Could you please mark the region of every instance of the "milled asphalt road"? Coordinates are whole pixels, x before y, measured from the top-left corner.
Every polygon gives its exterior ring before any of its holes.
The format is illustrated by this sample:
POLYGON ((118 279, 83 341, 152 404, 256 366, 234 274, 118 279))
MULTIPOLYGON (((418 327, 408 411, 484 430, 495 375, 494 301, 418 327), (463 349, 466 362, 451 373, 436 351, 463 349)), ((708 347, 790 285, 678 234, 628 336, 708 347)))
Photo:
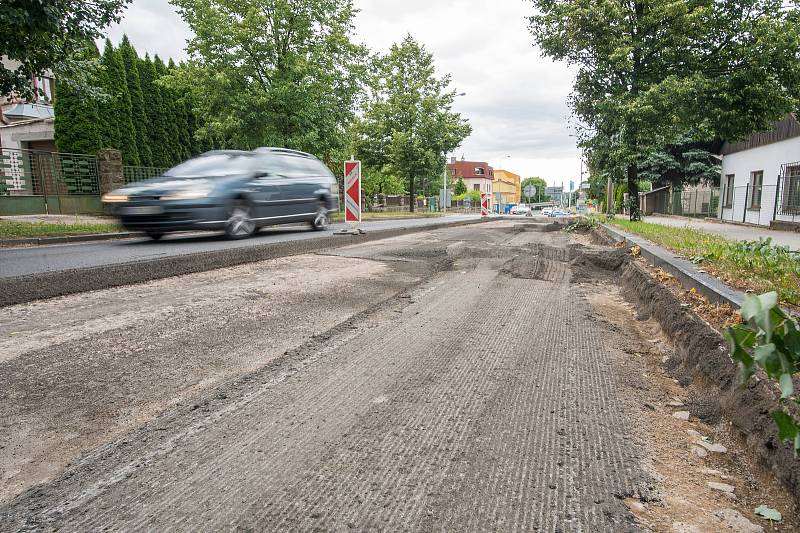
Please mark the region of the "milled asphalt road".
MULTIPOLYGON (((475 226, 452 227, 344 247, 316 257, 313 269, 326 273, 328 261, 359 261, 428 274, 395 294, 322 334, 308 338, 276 360, 164 411, 139 428, 80 457, 57 478, 21 494, 0 509, 0 529, 78 531, 113 530, 244 531, 634 531, 639 529, 622 501, 627 496, 646 493, 649 480, 630 426, 636 423, 625 400, 628 378, 618 369, 622 331, 595 317, 585 294, 602 287, 587 283, 586 263, 570 263, 579 252, 563 232, 525 231, 512 222, 494 222, 475 226)), ((73 349, 97 344, 96 339, 113 339, 116 380, 126 383, 138 374, 124 366, 153 352, 174 353, 175 362, 191 362, 203 345, 214 343, 220 334, 206 329, 223 327, 228 339, 216 348, 267 356, 269 342, 253 342, 258 330, 259 312, 275 307, 271 300, 253 292, 261 282, 250 280, 246 292, 230 287, 227 305, 239 311, 223 313, 216 298, 174 303, 175 330, 154 334, 146 327, 129 327, 114 334, 89 332, 73 349), (191 339, 188 349, 179 338, 191 339)), ((86 353, 92 373, 73 372, 73 380, 86 379, 79 395, 105 394, 103 356, 86 353)), ((100 292, 64 298, 87 314, 92 304, 100 317, 108 300, 100 292)), ((212 273, 181 277, 179 295, 201 295, 212 273)), ((130 298, 151 298, 172 280, 131 288, 130 298)), ((32 401, 23 416, 36 418, 38 398, 16 389, 15 396, 32 401)), ((16 358, 31 365, 43 358, 38 349, 16 358)), ((51 341, 48 357, 58 357, 58 338, 51 341)), ((328 284, 345 298, 351 289, 328 284)), ((36 379, 30 384, 52 401, 36 379)), ((114 297, 123 298, 127 289, 117 287, 114 297)), ((72 357, 61 364, 81 364, 72 357)))
MULTIPOLYGON (((257 235, 250 239, 234 241, 227 240, 219 233, 197 234, 172 234, 157 242, 144 238, 34 247, 0 249, 0 277, 7 277, 113 264, 217 250, 238 248, 333 235, 334 231, 344 228, 346 224, 334 224, 328 232, 317 232, 310 230, 307 225, 280 226, 262 229, 257 235)), ((409 227, 423 227, 427 225, 477 219, 477 215, 450 215, 445 217, 367 221, 360 225, 365 231, 409 227)))

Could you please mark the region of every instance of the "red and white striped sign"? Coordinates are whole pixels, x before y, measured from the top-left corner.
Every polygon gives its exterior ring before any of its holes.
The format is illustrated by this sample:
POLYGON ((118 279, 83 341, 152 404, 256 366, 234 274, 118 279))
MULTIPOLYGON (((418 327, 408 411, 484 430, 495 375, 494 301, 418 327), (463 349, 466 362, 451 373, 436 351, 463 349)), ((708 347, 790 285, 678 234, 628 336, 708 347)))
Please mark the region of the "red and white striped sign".
POLYGON ((345 195, 344 194, 345 210, 345 222, 361 222, 361 161, 350 160, 345 162, 344 171, 345 195))
POLYGON ((481 217, 488 217, 490 214, 489 195, 486 193, 481 193, 481 217))

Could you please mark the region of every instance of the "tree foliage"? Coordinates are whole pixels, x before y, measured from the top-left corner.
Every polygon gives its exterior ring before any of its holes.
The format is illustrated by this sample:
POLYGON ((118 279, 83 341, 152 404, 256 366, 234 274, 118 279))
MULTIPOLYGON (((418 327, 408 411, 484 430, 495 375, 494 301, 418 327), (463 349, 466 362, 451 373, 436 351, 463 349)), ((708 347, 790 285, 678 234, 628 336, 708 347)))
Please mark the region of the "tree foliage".
MULTIPOLYGON (((471 132, 471 127, 459 114, 451 111, 456 92, 448 89, 450 77, 437 78, 432 55, 408 34, 401 43, 394 44, 387 55, 374 58, 370 92, 363 119, 356 126, 356 149, 362 160, 372 167, 390 166, 406 180, 409 193, 415 198, 418 184, 426 177, 429 184, 442 177, 445 167, 445 154, 454 150, 471 132)), ((414 211, 414 201, 409 208, 414 211)))
MULTIPOLYGON (((60 151, 91 154, 102 148, 116 148, 122 152, 124 164, 169 167, 201 151, 205 147, 196 142, 195 133, 201 122, 194 114, 188 101, 189 96, 179 94, 161 82, 160 78, 179 68, 173 65, 171 69, 157 57, 152 61, 148 55, 141 59, 126 36, 117 49, 107 40, 97 68, 90 71, 92 84, 103 96, 76 90, 70 85, 57 82, 55 103, 55 124, 57 145, 60 151)), ((87 60, 96 58, 99 52, 91 42, 81 53, 87 60)))
POLYGON ((669 186, 680 188, 685 184, 694 185, 705 184, 718 185, 720 178, 721 168, 720 161, 701 143, 687 143, 668 147, 649 153, 641 163, 640 178, 652 182, 656 187, 669 186))
POLYGON ((463 177, 459 177, 459 178, 456 183, 454 189, 454 194, 457 195, 462 195, 467 192, 466 184, 464 182, 463 177))
MULTIPOLYGON (((103 135, 99 112, 99 101, 90 95, 75 88, 72 84, 63 83, 57 78, 55 92, 57 103, 54 110, 55 117, 54 126, 55 141, 62 152, 82 154, 92 154, 98 151, 102 146, 103 135)), ((80 52, 87 64, 96 65, 96 60, 99 55, 96 45, 92 42, 88 42, 80 52)), ((92 72, 94 76, 98 74, 97 70, 93 68, 92 72)))
POLYGON ((366 50, 351 41, 355 11, 351 0, 253 0, 246 2, 235 0, 171 0, 195 36, 188 41, 189 62, 168 77, 171 86, 196 95, 193 101, 195 114, 208 118, 199 131, 200 138, 221 140, 222 144, 244 148, 253 148, 264 145, 294 148, 313 153, 337 169, 346 156, 347 138, 346 129, 354 117, 366 50))
POLYGON ((796 108, 800 91, 800 21, 795 1, 777 0, 687 0, 678 2, 667 0, 576 0, 568 2, 553 0, 533 0, 538 13, 530 18, 532 33, 544 54, 576 66, 578 70, 570 105, 580 122, 581 143, 589 152, 594 167, 604 168, 614 179, 628 179, 631 195, 635 197, 641 159, 662 147, 679 143, 681 139, 742 138, 796 108))
POLYGON ((523 180, 521 184, 521 188, 523 191, 523 197, 527 199, 524 195, 524 191, 525 187, 530 186, 536 187, 536 195, 529 198, 529 202, 537 203, 545 201, 546 197, 545 191, 547 184, 545 180, 539 177, 530 177, 523 180))
POLYGON ((91 61, 83 55, 85 43, 99 37, 103 29, 113 22, 118 22, 120 13, 131 0, 4 0, 0 14, 0 56, 4 56, 11 60, 11 65, 0 64, 0 95, 16 94, 26 98, 34 97, 30 81, 34 76, 40 76, 49 70, 54 72, 62 87, 69 85, 71 91, 79 92, 92 85, 86 83, 85 73, 91 61))

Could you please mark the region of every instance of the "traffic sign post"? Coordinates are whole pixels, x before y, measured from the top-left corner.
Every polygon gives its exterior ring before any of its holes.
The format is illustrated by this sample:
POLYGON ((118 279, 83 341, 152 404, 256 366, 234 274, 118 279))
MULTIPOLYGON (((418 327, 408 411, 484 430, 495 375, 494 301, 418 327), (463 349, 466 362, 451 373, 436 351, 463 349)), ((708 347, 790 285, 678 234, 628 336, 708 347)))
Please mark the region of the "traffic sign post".
POLYGON ((349 160, 344 163, 344 200, 345 222, 350 226, 349 229, 343 230, 336 234, 361 233, 365 232, 356 226, 361 222, 362 203, 361 176, 361 162, 357 160, 349 160))
POLYGON ((481 217, 488 217, 490 214, 489 199, 489 195, 486 193, 481 193, 481 217))
POLYGON ((535 197, 537 193, 537 189, 536 186, 531 185, 527 185, 523 190, 524 196, 527 197, 529 202, 531 197, 535 197))

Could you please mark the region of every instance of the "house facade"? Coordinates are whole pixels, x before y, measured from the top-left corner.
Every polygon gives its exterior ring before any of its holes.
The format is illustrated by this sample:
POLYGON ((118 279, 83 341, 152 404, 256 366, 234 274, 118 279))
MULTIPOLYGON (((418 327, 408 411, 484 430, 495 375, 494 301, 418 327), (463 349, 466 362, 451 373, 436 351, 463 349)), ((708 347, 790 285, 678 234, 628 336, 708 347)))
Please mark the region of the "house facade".
POLYGON ((466 161, 463 157, 460 161, 453 158, 447 166, 450 173, 456 182, 460 177, 464 182, 468 191, 477 191, 488 194, 492 203, 493 199, 493 189, 494 169, 487 162, 473 161, 466 161))
MULTIPOLYGON (((24 195, 34 193, 32 181, 25 178, 24 165, 23 150, 30 150, 46 152, 57 152, 54 137, 54 112, 53 107, 54 81, 51 75, 33 78, 31 82, 38 95, 29 101, 13 95, 8 97, 0 97, 0 162, 4 163, 0 171, 0 188, 3 194, 24 195)), ((16 69, 19 64, 4 57, 2 61, 5 68, 16 69)))
POLYGON ((494 200, 502 204, 519 204, 521 199, 521 177, 514 173, 506 170, 498 169, 494 171, 493 188, 494 200))
POLYGON ((795 114, 789 114, 769 131, 754 134, 746 140, 735 143, 724 143, 721 149, 722 163, 719 218, 730 221, 777 227, 790 226, 800 229, 800 122, 795 114))

